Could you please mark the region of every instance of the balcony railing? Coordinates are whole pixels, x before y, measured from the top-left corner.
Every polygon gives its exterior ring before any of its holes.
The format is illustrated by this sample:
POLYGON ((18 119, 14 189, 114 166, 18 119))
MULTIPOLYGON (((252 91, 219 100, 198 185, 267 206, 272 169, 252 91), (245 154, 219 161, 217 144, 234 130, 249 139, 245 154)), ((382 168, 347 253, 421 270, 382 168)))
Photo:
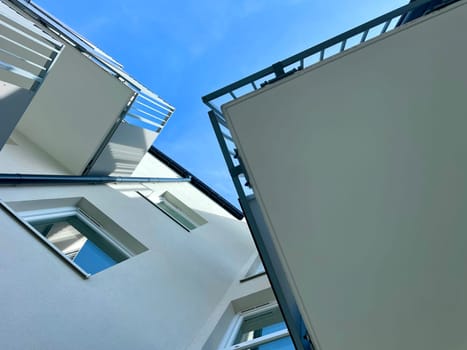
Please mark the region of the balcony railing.
POLYGON ((114 59, 105 53, 79 34, 57 19, 30 0, 8 0, 13 4, 45 26, 52 32, 65 42, 73 46, 83 54, 103 69, 118 79, 124 84, 131 88, 137 95, 131 108, 125 118, 128 123, 154 131, 160 132, 174 111, 174 108, 156 94, 151 91, 123 70, 123 66, 114 59))
POLYGON ((160 132, 167 122, 174 110, 171 106, 165 104, 160 101, 153 98, 145 92, 141 91, 140 90, 125 117, 125 121, 133 125, 140 126, 156 132, 160 132))
POLYGON ((210 116, 215 126, 216 136, 222 149, 225 149, 224 156, 238 192, 246 196, 252 194, 252 190, 248 185, 248 178, 237 156, 236 146, 220 108, 222 105, 277 81, 307 67, 314 65, 393 30, 402 24, 424 15, 441 7, 459 0, 417 0, 367 22, 332 38, 272 65, 209 94, 202 98, 203 102, 211 109, 210 116))
POLYGON ((2 2, 0 2, 0 40, 1 44, 0 53, 0 68, 3 72, 2 76, 5 80, 23 88, 34 91, 38 89, 45 77, 54 60, 60 52, 63 45, 42 30, 32 22, 27 20, 20 14, 2 2))
POLYGON ((440 7, 459 0, 417 0, 367 22, 332 38, 283 60, 276 63, 271 66, 250 75, 234 83, 228 85, 207 95, 202 98, 203 102, 211 108, 221 120, 223 126, 225 121, 220 110, 219 106, 276 81, 293 73, 320 62, 370 40, 392 30, 397 27, 407 19, 412 20, 411 13, 417 13, 416 17, 422 16, 440 7))
POLYGON ((282 307, 291 335, 294 339, 295 345, 304 349, 309 348, 302 341, 304 335, 300 330, 302 324, 299 317, 294 316, 294 302, 287 297, 287 290, 282 288, 281 277, 275 274, 274 255, 266 248, 260 227, 265 227, 261 223, 261 219, 256 216, 251 204, 254 200, 254 194, 252 189, 249 185, 248 175, 237 152, 237 148, 221 110, 222 105, 277 81, 307 67, 311 66, 384 34, 403 24, 457 0, 417 0, 383 15, 292 56, 207 95, 202 98, 203 102, 210 108, 209 117, 235 187, 238 194, 240 203, 251 230, 277 298, 282 307), (287 309, 287 305, 291 305, 291 310, 287 309))

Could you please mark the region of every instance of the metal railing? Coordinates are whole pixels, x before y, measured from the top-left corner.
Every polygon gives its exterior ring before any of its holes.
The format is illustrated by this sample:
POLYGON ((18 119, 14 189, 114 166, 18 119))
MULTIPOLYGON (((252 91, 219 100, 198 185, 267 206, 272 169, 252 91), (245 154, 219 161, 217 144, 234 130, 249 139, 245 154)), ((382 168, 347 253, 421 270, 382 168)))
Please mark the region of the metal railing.
POLYGON ((235 185, 235 179, 242 178, 238 188, 241 188, 241 195, 246 196, 252 194, 252 190, 249 185, 248 177, 238 157, 235 143, 232 137, 225 118, 222 113, 220 106, 277 81, 307 67, 321 62, 386 33, 406 22, 412 20, 440 7, 458 0, 417 0, 367 22, 332 38, 272 65, 209 94, 202 98, 203 102, 211 109, 210 115, 218 126, 218 130, 216 134, 219 144, 225 145, 225 152, 224 156, 235 185))
POLYGON ((418 9, 423 8, 434 2, 439 2, 439 0, 418 0, 396 9, 345 32, 310 48, 276 63, 271 66, 250 75, 234 83, 228 85, 207 95, 202 98, 203 102, 221 117, 223 116, 216 102, 225 103, 238 98, 263 86, 274 82, 286 76, 334 56, 392 30, 398 26, 403 20, 405 16, 418 9))
POLYGON ((4 71, 3 77, 6 81, 35 92, 39 87, 60 51, 63 46, 60 42, 54 39, 32 22, 27 20, 20 14, 2 2, 0 2, 0 70, 4 71))
MULTIPOLYGON (((220 106, 277 81, 307 67, 323 61, 333 56, 388 32, 405 23, 457 0, 418 0, 394 10, 290 57, 203 97, 203 102, 210 108, 209 117, 228 169, 239 197, 239 201, 250 228, 263 262, 280 305, 286 305, 288 299, 280 288, 279 277, 275 275, 270 254, 263 244, 258 222, 250 206, 250 201, 254 196, 253 190, 249 184, 248 175, 237 152, 237 148, 221 110, 220 106)), ((296 346, 302 349, 308 348, 300 342, 303 336, 298 329, 289 329, 296 346)), ((297 322, 291 315, 290 310, 283 310, 288 326, 297 322)))
POLYGON ((125 117, 124 120, 131 124, 159 132, 164 126, 175 110, 176 109, 124 71, 121 64, 98 48, 85 38, 57 19, 33 2, 29 0, 7 0, 10 2, 46 27, 64 42, 73 46, 89 59, 133 90, 137 95, 132 106, 125 117))
POLYGON ((160 132, 167 122, 173 112, 173 107, 172 109, 168 106, 163 104, 158 101, 153 99, 149 96, 141 91, 140 91, 133 102, 125 117, 125 121, 133 125, 142 127, 155 132, 160 132))

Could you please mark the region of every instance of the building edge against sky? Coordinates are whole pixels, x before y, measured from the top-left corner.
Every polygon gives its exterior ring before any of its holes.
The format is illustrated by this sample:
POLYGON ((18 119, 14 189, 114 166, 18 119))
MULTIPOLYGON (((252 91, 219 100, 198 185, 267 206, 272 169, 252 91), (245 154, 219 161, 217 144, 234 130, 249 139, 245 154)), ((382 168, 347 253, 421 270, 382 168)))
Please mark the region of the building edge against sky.
POLYGON ((381 349, 408 348, 413 349, 464 348, 467 340, 458 325, 465 324, 465 292, 465 278, 465 253, 456 247, 465 245, 465 218, 452 215, 466 210, 464 153, 465 145, 463 112, 464 100, 460 92, 465 90, 463 27, 466 16, 466 1, 427 1, 419 0, 386 14, 205 96, 203 100, 211 109, 209 115, 259 251, 281 304, 292 335, 299 342, 303 319, 315 349, 381 349))
MULTIPOLYGON (((438 50, 431 36, 449 29, 449 37, 462 42, 458 25, 464 22, 465 1, 440 10, 406 25, 402 23, 421 15, 414 9, 434 3, 420 0, 306 51, 317 59, 295 56, 242 81, 259 91, 219 109, 214 106, 210 116, 239 193, 248 222, 239 220, 242 214, 182 167, 151 146, 175 109, 127 74, 117 62, 30 1, 4 0, 0 2, 0 108, 2 115, 0 162, 0 215, 2 224, 0 266, 6 284, 1 293, 0 345, 5 349, 58 348, 147 349, 247 349, 260 346, 292 348, 291 335, 297 349, 311 349, 310 336, 316 349, 363 348, 439 348, 444 343, 448 348, 459 349, 467 342, 457 325, 465 324, 464 292, 463 266, 463 237, 447 230, 448 240, 439 241, 437 217, 449 228, 454 223, 465 233, 463 220, 450 214, 465 209, 463 193, 450 196, 449 206, 424 187, 419 189, 431 199, 426 202, 443 204, 428 222, 429 241, 389 225, 387 231, 368 226, 367 231, 348 225, 354 241, 334 234, 312 236, 317 239, 310 245, 309 224, 302 219, 324 204, 307 200, 324 197, 306 195, 315 188, 302 178, 292 182, 299 187, 280 182, 295 174, 308 177, 308 170, 289 173, 293 167, 281 167, 287 174, 271 171, 265 177, 260 168, 271 169, 270 156, 255 158, 247 136, 254 119, 240 121, 255 105, 255 98, 266 98, 278 91, 305 91, 292 86, 308 77, 323 74, 323 84, 335 81, 339 66, 359 57, 371 73, 372 63, 391 64, 381 47, 397 48, 402 68, 417 58, 417 48, 425 50, 444 62, 454 48, 438 50), (388 236, 407 248, 381 252, 388 236), (274 290, 263 271, 255 246, 259 248, 274 290), (380 273, 372 274, 368 269, 351 269, 358 266, 381 267, 380 273), (239 146, 237 151, 224 145, 229 136, 239 146), (388 266, 366 259, 384 256, 388 266), (410 256, 415 252, 421 265, 411 264, 410 256), (300 69, 318 63, 291 76, 288 69, 300 69), (374 287, 366 272, 377 279, 379 289, 374 287), (338 248, 325 257, 326 247, 338 248), (433 251, 441 258, 433 265, 433 251), (393 232, 408 233, 404 237, 394 236, 393 232), (240 184, 237 176, 249 174, 240 184), (264 79, 269 81, 265 88, 259 88, 264 79), (345 245, 325 240, 328 236, 345 245), (394 266, 393 275, 383 272, 394 266), (456 307, 452 308, 441 300, 448 300, 456 307), (243 186, 246 180, 255 191, 243 186), (284 221, 288 235, 284 242, 284 221), (267 197, 280 192, 280 198, 267 197), (283 324, 281 310, 289 327, 283 324)), ((286 98, 283 106, 272 111, 269 122, 257 124, 256 130, 294 132, 292 123, 285 129, 281 107, 288 107, 286 98)), ((443 147, 447 154, 456 154, 455 147, 463 148, 460 122, 450 118, 454 122, 443 147)), ((445 163, 442 156, 419 158, 433 169, 449 169, 454 174, 464 171, 457 164, 445 163)), ((393 79, 372 81, 372 92, 378 84, 424 81, 424 74, 405 81, 408 73, 397 69, 393 79)), ((438 67, 434 60, 419 60, 419 74, 438 67)), ((393 209, 368 215, 376 206, 367 209, 366 222, 374 223, 393 209)), ((456 59, 445 66, 451 68, 464 61, 462 45, 456 45, 456 59)), ((307 149, 307 142, 284 158, 292 162, 307 149)), ((447 96, 441 91, 433 96, 434 107, 443 106, 447 96)), ((341 220, 314 221, 331 216, 328 212, 311 220, 330 230, 325 224, 341 220)), ((428 183, 439 185, 444 173, 434 172, 428 183)), ((241 96, 237 88, 228 87, 220 95, 241 96)), ((419 147, 429 146, 431 141, 421 134, 419 147)), ((331 159, 317 155, 301 164, 331 159)), ((322 180, 339 173, 325 171, 322 180)), ((328 190, 346 189, 323 183, 328 190)), ((276 102, 291 94, 277 94, 276 102)), ((422 120, 417 126, 434 126, 422 120)), ((426 105, 415 104, 427 113, 426 105)), ((397 134, 403 128, 389 128, 397 134)), ((393 158, 396 170, 400 158, 393 158)), ((211 105, 212 94, 204 99, 211 105)), ((458 95, 447 95, 449 102, 458 95)), ((381 101, 374 95, 373 105, 381 101)), ((406 183, 409 195, 413 187, 406 183)))
POLYGON ((173 107, 127 74, 121 65, 31 1, 1 0, 0 5, 0 107, 2 122, 0 137, 0 244, 3 248, 0 263, 4 284, 0 296, 0 348, 5 349, 194 349, 243 348, 270 343, 293 347, 242 213, 181 166, 151 146, 173 112, 173 107))

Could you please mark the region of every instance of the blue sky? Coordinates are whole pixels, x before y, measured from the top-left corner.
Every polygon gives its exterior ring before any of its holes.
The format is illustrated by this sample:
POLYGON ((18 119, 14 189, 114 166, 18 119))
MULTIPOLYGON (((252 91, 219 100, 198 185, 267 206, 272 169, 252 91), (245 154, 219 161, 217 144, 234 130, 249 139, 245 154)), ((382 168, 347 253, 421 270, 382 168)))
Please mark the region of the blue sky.
POLYGON ((231 202, 236 203, 236 196, 207 116, 207 108, 201 103, 201 97, 211 92, 364 22, 407 3, 409 0, 364 0, 360 1, 340 0, 207 0, 203 1, 151 0, 92 0, 35 0, 35 2, 81 34, 125 66, 125 70, 176 108, 175 113, 155 143, 157 147, 202 179, 231 202))

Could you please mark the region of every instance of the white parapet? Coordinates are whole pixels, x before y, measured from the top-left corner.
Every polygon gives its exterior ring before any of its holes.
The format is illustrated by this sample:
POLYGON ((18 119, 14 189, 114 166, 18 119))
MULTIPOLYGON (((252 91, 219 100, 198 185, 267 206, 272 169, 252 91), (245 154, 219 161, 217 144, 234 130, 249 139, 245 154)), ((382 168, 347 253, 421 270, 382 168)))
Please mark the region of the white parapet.
POLYGON ((467 48, 464 44, 467 19, 467 5, 464 1, 415 21, 224 106, 223 111, 256 195, 307 326, 317 350, 462 349, 467 343, 467 336, 463 327, 467 322, 467 280, 465 276, 467 236, 467 197, 465 152, 467 148, 465 106, 467 48))

